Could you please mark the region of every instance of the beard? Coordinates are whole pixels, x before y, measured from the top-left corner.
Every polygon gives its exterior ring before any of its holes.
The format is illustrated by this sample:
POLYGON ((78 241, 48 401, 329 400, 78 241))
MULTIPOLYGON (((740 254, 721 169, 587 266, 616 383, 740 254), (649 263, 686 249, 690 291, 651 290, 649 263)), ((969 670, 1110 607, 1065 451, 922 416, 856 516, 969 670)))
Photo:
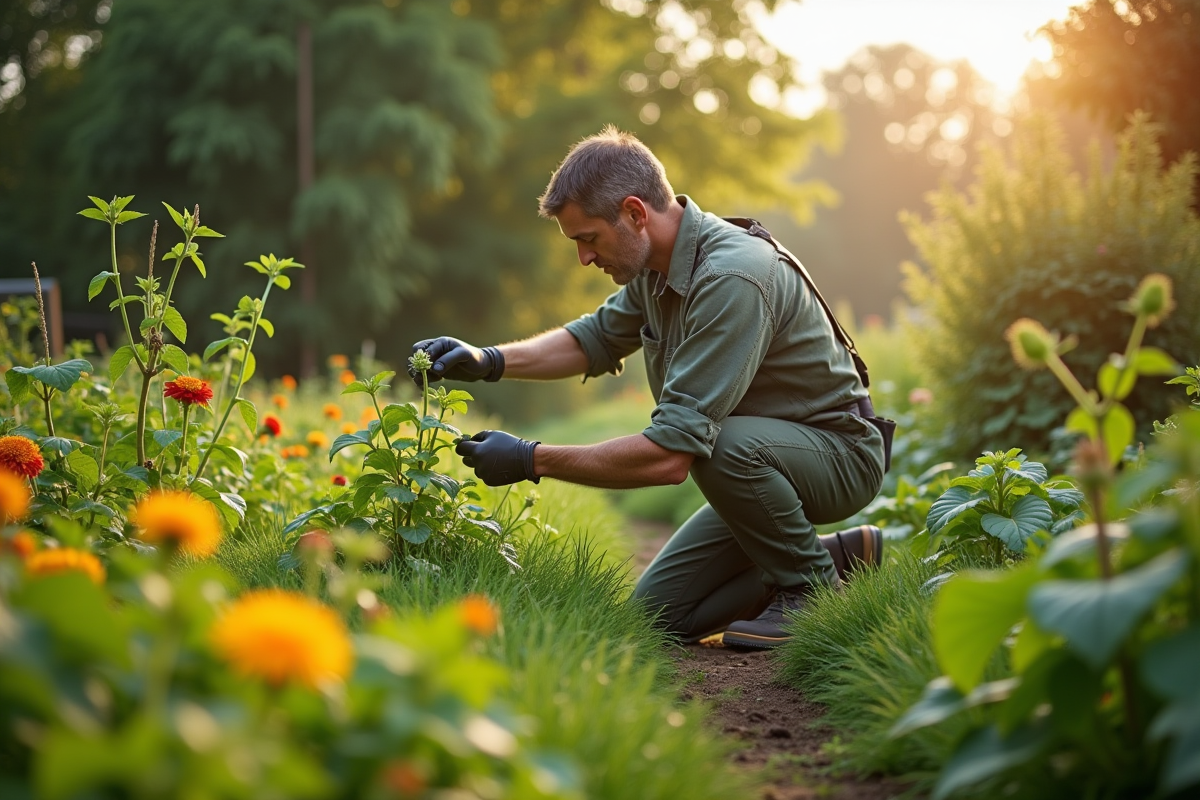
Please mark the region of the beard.
POLYGON ((626 286, 644 270, 650 258, 651 244, 648 239, 640 239, 637 234, 620 219, 616 225, 617 239, 613 254, 609 261, 599 265, 606 268, 615 284, 619 286, 626 286))

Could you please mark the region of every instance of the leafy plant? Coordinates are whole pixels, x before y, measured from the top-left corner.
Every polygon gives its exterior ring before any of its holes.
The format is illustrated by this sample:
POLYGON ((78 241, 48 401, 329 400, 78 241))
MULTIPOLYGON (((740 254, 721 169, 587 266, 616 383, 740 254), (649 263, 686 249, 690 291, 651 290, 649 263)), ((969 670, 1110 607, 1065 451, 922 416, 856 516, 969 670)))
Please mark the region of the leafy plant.
MULTIPOLYGON (((1200 410, 1200 367, 1187 367, 1184 375, 1175 377, 1167 381, 1167 385, 1181 385, 1185 386, 1186 395, 1191 399, 1189 405, 1191 409, 1200 410)), ((1160 422, 1156 420, 1154 424, 1154 433, 1157 435, 1176 428, 1177 417, 1173 415, 1160 422)))

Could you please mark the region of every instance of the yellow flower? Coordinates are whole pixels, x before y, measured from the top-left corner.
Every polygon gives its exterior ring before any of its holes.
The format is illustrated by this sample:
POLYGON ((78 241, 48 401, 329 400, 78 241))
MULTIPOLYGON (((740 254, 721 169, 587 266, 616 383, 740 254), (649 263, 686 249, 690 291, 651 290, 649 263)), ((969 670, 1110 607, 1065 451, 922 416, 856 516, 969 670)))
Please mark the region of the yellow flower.
POLYGON ((306 442, 314 448, 319 449, 323 449, 329 447, 329 440, 327 435, 323 432, 314 430, 308 433, 306 437, 306 442))
POLYGON ((105 579, 105 570, 100 561, 91 553, 66 547, 40 550, 29 554, 24 561, 27 573, 34 576, 43 576, 75 571, 85 574, 96 584, 102 584, 105 579))
POLYGON ((336 421, 341 419, 343 415, 343 411, 339 404, 333 403, 326 403, 323 408, 323 413, 325 417, 336 421))
POLYGON ((479 595, 469 595, 461 601, 459 608, 460 616, 464 625, 478 634, 484 636, 489 636, 496 631, 498 620, 498 613, 494 605, 486 597, 479 595))
POLYGON ((28 510, 30 499, 30 493, 27 482, 15 474, 6 469, 0 467, 0 524, 9 524, 23 518, 28 510))
POLYGON ((151 491, 141 500, 131 514, 131 519, 137 527, 139 537, 150 543, 172 543, 190 555, 202 558, 212 555, 217 549, 222 536, 218 515, 211 503, 190 492, 173 490, 151 491))
POLYGON ((351 672, 353 655, 349 634, 341 618, 330 608, 303 595, 278 589, 250 591, 234 602, 216 622, 210 633, 210 639, 217 652, 243 674, 261 678, 275 686, 294 681, 312 689, 330 681, 342 680, 351 672))
POLYGON ((342 432, 348 434, 352 434, 357 432, 357 427, 354 423, 350 422, 345 422, 341 428, 342 432))

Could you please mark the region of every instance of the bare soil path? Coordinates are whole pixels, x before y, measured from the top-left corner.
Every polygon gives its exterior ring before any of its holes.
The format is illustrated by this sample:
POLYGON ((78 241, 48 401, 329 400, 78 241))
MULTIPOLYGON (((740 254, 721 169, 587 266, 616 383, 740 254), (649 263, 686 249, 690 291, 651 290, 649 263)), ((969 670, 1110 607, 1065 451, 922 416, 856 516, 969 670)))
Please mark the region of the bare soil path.
MULTIPOLYGON (((685 685, 685 699, 698 698, 708 701, 713 709, 712 724, 738 744, 732 757, 736 767, 752 771, 763 782, 759 800, 807 800, 811 798, 831 798, 835 800, 885 800, 903 795, 904 785, 892 780, 875 777, 864 779, 833 773, 828 748, 836 745, 837 731, 823 723, 824 707, 808 701, 795 689, 775 682, 771 653, 764 651, 741 651, 718 645, 691 645, 678 648, 679 673, 685 685)), ((636 522, 633 532, 637 546, 632 566, 636 575, 641 573, 668 538, 672 528, 660 523, 636 522)))

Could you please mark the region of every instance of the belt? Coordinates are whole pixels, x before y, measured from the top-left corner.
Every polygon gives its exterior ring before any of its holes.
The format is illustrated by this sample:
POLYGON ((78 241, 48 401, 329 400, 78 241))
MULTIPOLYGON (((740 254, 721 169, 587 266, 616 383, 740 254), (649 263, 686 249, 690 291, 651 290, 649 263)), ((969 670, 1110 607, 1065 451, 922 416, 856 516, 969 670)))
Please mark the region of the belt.
POLYGON ((865 397, 844 404, 836 407, 832 410, 857 416, 864 418, 870 418, 875 416, 873 406, 869 397, 865 397))

